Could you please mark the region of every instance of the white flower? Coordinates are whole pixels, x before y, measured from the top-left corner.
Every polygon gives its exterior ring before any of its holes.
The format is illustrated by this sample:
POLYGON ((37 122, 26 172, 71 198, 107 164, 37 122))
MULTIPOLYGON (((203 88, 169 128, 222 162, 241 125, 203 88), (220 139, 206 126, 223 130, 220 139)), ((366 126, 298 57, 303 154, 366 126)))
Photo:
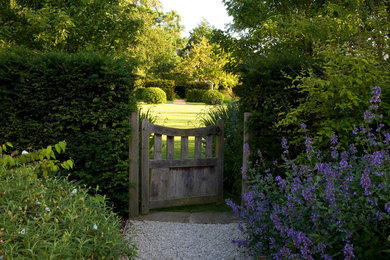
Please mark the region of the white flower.
POLYGON ((76 193, 77 193, 77 189, 73 189, 70 195, 72 195, 76 193))
POLYGON ((41 205, 42 203, 38 201, 37 200, 36 205, 41 205))
POLYGON ((24 235, 26 232, 24 228, 22 230, 17 233, 20 234, 24 235))
POLYGON ((22 154, 28 154, 28 153, 25 149, 24 151, 23 149, 22 154))
POLYGON ((46 207, 45 210, 49 212, 50 212, 50 208, 48 207, 46 207))
POLYGON ((4 256, 2 255, 0 255, 0 259, 4 259, 4 256))
POLYGON ((98 227, 95 223, 93 226, 93 229, 97 230, 98 228, 98 227))

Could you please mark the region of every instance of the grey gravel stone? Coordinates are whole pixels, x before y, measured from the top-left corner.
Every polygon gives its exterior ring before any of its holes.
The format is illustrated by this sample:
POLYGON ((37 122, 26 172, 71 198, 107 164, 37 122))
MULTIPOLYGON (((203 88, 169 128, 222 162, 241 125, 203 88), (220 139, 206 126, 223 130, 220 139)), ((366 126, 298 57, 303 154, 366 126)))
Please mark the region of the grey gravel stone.
POLYGON ((237 228, 237 223, 225 224, 201 224, 187 223, 165 222, 150 221, 128 220, 127 236, 131 238, 138 246, 138 259, 206 259, 251 259, 246 250, 232 243, 232 239, 243 239, 241 232, 237 228))

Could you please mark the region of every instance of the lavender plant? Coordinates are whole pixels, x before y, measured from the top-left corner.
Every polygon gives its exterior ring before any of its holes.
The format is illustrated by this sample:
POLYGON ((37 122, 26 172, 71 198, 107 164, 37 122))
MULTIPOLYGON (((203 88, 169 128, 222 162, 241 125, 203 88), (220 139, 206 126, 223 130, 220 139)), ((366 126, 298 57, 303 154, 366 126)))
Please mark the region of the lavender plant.
MULTIPOLYGON (((347 150, 340 147, 336 134, 332 135, 329 152, 332 160, 326 161, 326 152, 317 151, 310 137, 305 136, 307 164, 297 166, 296 161, 288 158, 288 143, 286 139, 282 139, 283 155, 286 170, 285 177, 270 175, 270 169, 261 172, 262 154, 249 170, 243 169, 243 173, 250 186, 249 193, 243 194, 244 206, 239 206, 228 200, 227 204, 231 206, 241 221, 238 228, 246 234, 246 240, 233 242, 249 247, 254 255, 277 259, 350 259, 354 258, 367 259, 384 259, 390 257, 390 168, 390 135, 380 122, 382 115, 378 115, 377 110, 380 103, 381 88, 375 87, 372 92, 371 106, 364 114, 364 121, 360 127, 355 127, 353 132, 356 138, 355 144, 350 144, 347 150)), ((302 133, 306 132, 305 125, 301 125, 302 133)))

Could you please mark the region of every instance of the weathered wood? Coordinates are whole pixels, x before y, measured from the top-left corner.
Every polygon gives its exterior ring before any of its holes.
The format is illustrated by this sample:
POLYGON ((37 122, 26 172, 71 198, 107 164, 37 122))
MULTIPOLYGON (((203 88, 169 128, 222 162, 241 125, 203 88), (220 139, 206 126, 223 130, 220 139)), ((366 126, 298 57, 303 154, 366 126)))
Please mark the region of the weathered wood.
POLYGON ((169 168, 162 168, 164 169, 158 168, 160 169, 153 169, 151 170, 150 179, 150 200, 148 201, 159 200, 164 200, 168 199, 168 192, 170 177, 170 173, 169 168))
POLYGON ((141 195, 142 193, 141 200, 141 213, 144 214, 148 214, 149 212, 149 157, 149 137, 150 133, 149 128, 149 122, 147 119, 143 119, 142 122, 142 137, 141 158, 142 162, 141 173, 142 182, 141 187, 142 185, 141 195))
POLYGON ((174 136, 167 136, 167 146, 166 148, 167 160, 173 160, 174 154, 174 136))
POLYGON ((129 202, 129 218, 137 217, 139 214, 139 113, 140 112, 136 111, 132 113, 130 119, 130 123, 132 127, 131 142, 130 140, 129 151, 130 166, 129 169, 129 183, 130 181, 129 190, 130 197, 129 202))
POLYGON ((147 214, 150 208, 156 208, 216 202, 223 203, 223 166, 224 126, 222 120, 218 120, 217 125, 205 128, 197 129, 183 129, 169 128, 150 124, 147 120, 142 126, 142 187, 141 213, 147 214), (181 160, 174 159, 174 136, 181 136, 181 160), (188 159, 188 136, 195 136, 195 159, 188 159), (155 133, 155 148, 154 159, 149 159, 149 135, 155 133), (167 135, 167 159, 161 159, 161 135, 167 135), (202 136, 206 136, 206 158, 202 158, 202 136), (216 135, 216 156, 213 155, 213 136, 216 135))
POLYGON ((195 139, 195 159, 201 159, 202 149, 202 137, 200 136, 196 136, 195 139))
POLYGON ((183 160, 188 158, 188 136, 182 136, 181 139, 181 159, 183 160))
POLYGON ((162 136, 159 134, 154 134, 154 157, 152 157, 156 160, 161 160, 162 158, 162 136))
MULTIPOLYGON (((244 126, 243 145, 243 156, 242 167, 244 170, 248 170, 249 166, 249 159, 250 155, 249 146, 248 141, 249 143, 249 138, 247 122, 249 117, 252 114, 249 112, 245 112, 244 115, 244 126)), ((243 174, 242 182, 241 201, 241 205, 244 206, 244 203, 243 194, 248 192, 248 187, 249 187, 247 183, 244 179, 244 175, 243 174)))
POLYGON ((216 145, 217 152, 218 164, 217 171, 218 179, 217 183, 218 199, 218 203, 222 204, 223 202, 224 204, 223 193, 223 176, 224 156, 224 124, 223 120, 219 119, 218 121, 217 119, 216 125, 219 129, 219 132, 217 138, 217 147, 216 145))
POLYGON ((210 158, 213 157, 213 137, 214 136, 210 135, 206 137, 206 147, 205 156, 206 158, 210 158))
POLYGON ((214 126, 211 126, 202 128, 184 129, 180 129, 167 127, 156 125, 150 124, 150 132, 153 133, 170 136, 200 136, 215 135, 219 133, 219 129, 214 126))
POLYGON ((161 208, 171 207, 187 205, 205 204, 209 203, 213 203, 218 201, 218 196, 200 196, 202 197, 197 197, 178 199, 173 200, 157 201, 151 201, 149 205, 150 209, 161 208))
POLYGON ((203 159, 199 159, 195 160, 194 159, 174 160, 150 160, 149 163, 149 167, 153 169, 154 168, 159 168, 188 167, 200 167, 211 166, 215 166, 219 163, 217 158, 201 158, 203 159))

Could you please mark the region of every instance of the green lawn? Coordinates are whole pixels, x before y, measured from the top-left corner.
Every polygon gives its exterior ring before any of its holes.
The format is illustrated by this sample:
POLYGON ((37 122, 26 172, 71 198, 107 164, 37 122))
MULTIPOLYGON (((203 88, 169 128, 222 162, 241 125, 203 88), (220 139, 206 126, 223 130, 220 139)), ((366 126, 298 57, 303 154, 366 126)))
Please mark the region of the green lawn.
MULTIPOLYGON (((204 127, 200 119, 207 112, 211 106, 203 103, 187 103, 187 105, 175 105, 170 102, 169 103, 156 105, 147 105, 145 104, 141 106, 144 111, 150 109, 152 113, 157 119, 155 124, 160 125, 168 127, 179 128, 185 129, 192 128, 204 127)), ((180 137, 175 137, 174 148, 174 159, 180 159, 181 140, 180 137)), ((194 158, 195 137, 189 137, 188 148, 189 149, 188 154, 188 158, 194 158)), ((166 158, 166 136, 163 136, 162 141, 162 159, 166 158)))
POLYGON ((143 105, 141 106, 143 110, 151 109, 152 113, 157 116, 157 120, 156 124, 165 126, 169 127, 180 128, 192 128, 203 127, 203 126, 200 120, 201 116, 207 112, 211 106, 203 103, 187 103, 187 105, 175 105, 170 102, 166 104, 152 105, 143 105))

